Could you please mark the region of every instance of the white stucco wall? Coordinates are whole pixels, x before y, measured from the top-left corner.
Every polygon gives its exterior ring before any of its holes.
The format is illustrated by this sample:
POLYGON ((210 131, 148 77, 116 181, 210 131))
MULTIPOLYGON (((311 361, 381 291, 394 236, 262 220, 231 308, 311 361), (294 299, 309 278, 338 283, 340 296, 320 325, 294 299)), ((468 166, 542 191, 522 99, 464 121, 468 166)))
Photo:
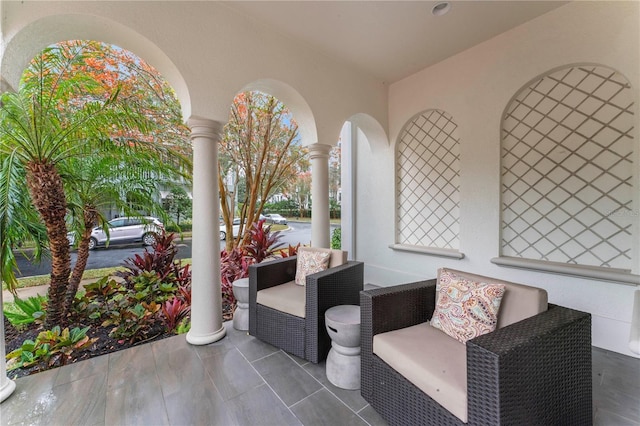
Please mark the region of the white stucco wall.
MULTIPOLYGON (((295 99, 285 88, 293 88, 308 107, 308 117, 297 116, 303 126, 305 121, 313 122, 314 128, 303 129, 303 143, 321 143, 335 145, 344 121, 356 113, 367 113, 387 128, 387 87, 380 81, 312 49, 307 45, 283 36, 259 22, 249 20, 223 4, 216 2, 72 2, 36 1, 22 2, 4 1, 2 11, 5 51, 0 60, 0 70, 9 83, 14 86, 28 61, 48 44, 71 38, 87 38, 112 43, 132 51, 159 69, 176 88, 181 100, 189 103, 184 110, 193 115, 227 122, 230 102, 235 94, 256 82, 265 89, 274 88, 272 95, 295 99)), ((295 105, 290 105, 295 115, 295 105)))
POLYGON ((638 2, 574 2, 391 85, 389 95, 390 148, 371 151, 362 140, 358 146, 357 249, 358 259, 366 262, 366 282, 387 285, 434 277, 438 267, 448 267, 546 288, 551 302, 591 313, 593 321, 593 345, 637 357, 628 348, 635 286, 496 266, 489 261, 500 254, 500 120, 505 107, 516 91, 531 80, 547 71, 567 64, 600 63, 618 70, 631 82, 637 103, 640 84, 639 62, 640 58, 639 7, 638 2), (395 197, 394 152, 397 136, 405 124, 415 113, 432 108, 442 109, 452 115, 457 123, 461 142, 461 222, 460 251, 466 255, 462 260, 396 251, 387 248, 394 242, 395 197))

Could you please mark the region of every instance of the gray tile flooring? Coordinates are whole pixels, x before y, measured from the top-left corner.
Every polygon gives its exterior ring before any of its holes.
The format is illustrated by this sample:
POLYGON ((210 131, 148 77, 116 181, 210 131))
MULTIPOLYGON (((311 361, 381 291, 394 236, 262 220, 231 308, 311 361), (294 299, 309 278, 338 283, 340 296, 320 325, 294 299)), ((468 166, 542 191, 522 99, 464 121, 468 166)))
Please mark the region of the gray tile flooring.
MULTIPOLYGON (((288 354, 232 328, 231 323, 224 323, 228 334, 222 341, 206 346, 193 346, 186 343, 184 336, 178 336, 18 379, 15 393, 0 406, 0 424, 5 425, 23 424, 46 425, 330 425, 382 425, 386 424, 357 392, 338 389, 327 381, 323 364, 315 365, 288 354)), ((594 424, 607 426, 640 425, 640 360, 593 348, 594 390, 594 424)))

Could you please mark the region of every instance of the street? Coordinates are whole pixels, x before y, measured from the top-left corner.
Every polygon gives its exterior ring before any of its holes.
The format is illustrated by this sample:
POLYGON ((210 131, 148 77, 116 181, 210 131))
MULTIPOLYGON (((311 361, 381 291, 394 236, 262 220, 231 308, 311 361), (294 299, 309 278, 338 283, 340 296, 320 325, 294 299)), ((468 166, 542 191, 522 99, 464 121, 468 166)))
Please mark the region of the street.
MULTIPOLYGON (((140 243, 124 245, 114 246, 107 249, 103 248, 99 248, 91 251, 89 257, 86 270, 118 266, 122 265, 125 259, 132 257, 136 254, 144 252, 144 246, 140 243)), ((289 224, 290 228, 280 234, 284 237, 280 240, 284 243, 283 249, 289 244, 294 246, 300 243, 301 245, 310 244, 311 238, 311 224, 304 222, 293 222, 289 224)), ((50 259, 43 259, 41 263, 37 264, 32 264, 21 252, 16 252, 16 256, 19 270, 16 274, 17 278, 38 275, 45 275, 50 273, 51 267, 50 259)), ((177 241, 178 250, 177 259, 191 258, 192 252, 191 239, 186 239, 183 241, 177 241)), ((71 255, 72 266, 75 262, 76 258, 76 252, 72 250, 71 255)), ((220 241, 221 247, 224 247, 224 241, 220 241)), ((332 224, 331 229, 336 227, 332 224)))

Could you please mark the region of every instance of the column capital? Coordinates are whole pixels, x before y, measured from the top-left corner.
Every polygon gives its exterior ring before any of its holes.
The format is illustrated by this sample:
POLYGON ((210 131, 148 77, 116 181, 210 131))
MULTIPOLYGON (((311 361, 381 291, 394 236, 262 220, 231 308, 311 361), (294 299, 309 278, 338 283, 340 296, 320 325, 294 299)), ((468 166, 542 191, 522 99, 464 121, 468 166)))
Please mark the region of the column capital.
POLYGON ((211 139, 217 141, 221 139, 224 123, 214 120, 193 116, 187 120, 187 124, 191 130, 191 139, 195 138, 202 137, 211 139))
POLYGON ((310 157, 310 159, 321 158, 329 158, 329 154, 333 146, 319 143, 316 143, 308 146, 310 157))

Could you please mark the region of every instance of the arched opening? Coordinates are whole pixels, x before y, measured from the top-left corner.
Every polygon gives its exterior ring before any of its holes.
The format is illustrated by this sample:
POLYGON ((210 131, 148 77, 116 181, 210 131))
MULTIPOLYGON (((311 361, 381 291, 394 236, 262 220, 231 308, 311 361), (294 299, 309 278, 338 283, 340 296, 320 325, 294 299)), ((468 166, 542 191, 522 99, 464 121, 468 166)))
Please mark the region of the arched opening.
POLYGON ((348 251, 350 259, 357 259, 357 248, 356 239, 358 210, 356 201, 358 197, 357 185, 358 167, 358 159, 359 153, 366 149, 371 152, 388 146, 388 139, 382 126, 372 117, 366 114, 355 114, 344 123, 340 133, 339 141, 340 153, 340 203, 341 219, 340 223, 341 229, 340 236, 342 249, 348 251))
MULTIPOLYGON (((190 148, 187 129, 183 124, 179 105, 173 91, 159 73, 140 58, 119 47, 94 41, 72 40, 50 45, 32 59, 25 70, 16 91, 2 94, 0 151, 3 155, 1 179, 11 196, 0 212, 2 224, 2 280, 15 268, 12 246, 13 239, 33 239, 37 248, 48 247, 52 257, 46 307, 41 313, 45 329, 63 328, 73 321, 105 331, 106 323, 95 324, 89 311, 77 311, 77 295, 91 249, 97 244, 140 242, 157 248, 164 236, 161 223, 147 214, 164 214, 159 198, 163 185, 188 184, 190 177, 190 148), (128 216, 112 223, 107 209, 114 205, 128 216), (75 261, 70 254, 70 246, 77 247, 75 261), (108 236, 105 240, 96 239, 98 234, 108 236)), ((132 335, 124 336, 115 328, 97 340, 84 336, 98 354, 126 348, 134 342, 146 339, 145 321, 140 316, 141 328, 132 335)), ((146 284, 141 289, 129 281, 122 291, 118 315, 144 302, 157 304, 158 300, 143 300, 154 291, 146 284)), ((74 349, 86 348, 81 344, 73 348, 59 362, 81 356, 74 349)), ((105 308, 109 301, 94 296, 90 302, 105 308)), ((21 368, 20 361, 11 367, 21 368)), ((172 256, 164 265, 172 264, 172 256)))

